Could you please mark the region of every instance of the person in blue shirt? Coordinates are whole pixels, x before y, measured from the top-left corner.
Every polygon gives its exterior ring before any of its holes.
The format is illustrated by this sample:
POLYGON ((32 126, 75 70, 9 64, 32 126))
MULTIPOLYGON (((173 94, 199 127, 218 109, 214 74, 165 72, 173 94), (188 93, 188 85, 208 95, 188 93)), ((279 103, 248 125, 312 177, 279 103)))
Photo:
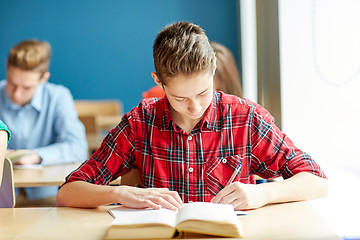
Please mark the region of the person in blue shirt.
MULTIPOLYGON (((8 147, 9 151, 20 149, 26 149, 33 150, 33 154, 23 156, 16 164, 35 164, 50 165, 83 161, 87 159, 88 155, 88 149, 85 132, 85 128, 78 118, 75 108, 73 98, 69 90, 65 86, 57 85, 47 82, 50 76, 49 69, 51 50, 50 44, 44 41, 32 40, 26 40, 19 43, 10 50, 7 62, 7 71, 6 80, 0 81, 0 118, 5 123, 12 134, 8 147)), ((38 187, 25 189, 27 199, 32 200, 45 198, 56 195, 58 187, 38 187)))

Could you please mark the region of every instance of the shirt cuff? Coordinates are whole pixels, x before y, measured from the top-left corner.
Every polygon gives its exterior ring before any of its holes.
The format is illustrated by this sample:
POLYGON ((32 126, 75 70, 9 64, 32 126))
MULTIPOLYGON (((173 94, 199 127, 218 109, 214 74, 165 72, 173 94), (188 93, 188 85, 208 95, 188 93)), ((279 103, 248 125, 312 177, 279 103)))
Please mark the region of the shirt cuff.
POLYGON ((9 142, 11 138, 11 132, 7 129, 1 129, 1 131, 6 131, 8 134, 8 139, 7 143, 9 144, 9 142))

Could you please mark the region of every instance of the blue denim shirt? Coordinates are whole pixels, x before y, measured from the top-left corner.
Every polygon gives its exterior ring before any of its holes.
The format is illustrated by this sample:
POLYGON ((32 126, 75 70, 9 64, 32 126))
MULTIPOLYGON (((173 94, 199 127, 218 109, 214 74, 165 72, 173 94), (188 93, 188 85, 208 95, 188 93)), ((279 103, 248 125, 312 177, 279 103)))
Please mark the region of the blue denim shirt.
MULTIPOLYGON (((7 95, 5 88, 6 80, 0 82, 0 119, 5 123, 12 134, 8 149, 30 149, 36 151, 42 160, 41 164, 48 165, 77 162, 86 160, 88 156, 88 149, 86 140, 85 129, 83 125, 78 118, 74 105, 74 101, 69 90, 63 86, 47 83, 39 85, 30 103, 22 107, 11 102, 7 95)), ((29 200, 38 199, 56 195, 58 187, 38 187, 34 188, 25 188, 29 200)))

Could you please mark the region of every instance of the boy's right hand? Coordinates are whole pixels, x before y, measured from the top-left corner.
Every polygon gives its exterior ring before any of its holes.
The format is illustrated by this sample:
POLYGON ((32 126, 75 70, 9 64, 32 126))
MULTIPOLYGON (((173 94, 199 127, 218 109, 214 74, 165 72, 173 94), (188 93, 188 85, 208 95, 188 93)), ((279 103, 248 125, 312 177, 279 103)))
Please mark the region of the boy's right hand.
POLYGON ((175 211, 179 211, 182 207, 183 203, 179 195, 176 191, 171 191, 166 188, 141 188, 126 186, 118 186, 117 189, 118 202, 126 207, 133 208, 147 208, 147 207, 155 209, 166 208, 175 211))

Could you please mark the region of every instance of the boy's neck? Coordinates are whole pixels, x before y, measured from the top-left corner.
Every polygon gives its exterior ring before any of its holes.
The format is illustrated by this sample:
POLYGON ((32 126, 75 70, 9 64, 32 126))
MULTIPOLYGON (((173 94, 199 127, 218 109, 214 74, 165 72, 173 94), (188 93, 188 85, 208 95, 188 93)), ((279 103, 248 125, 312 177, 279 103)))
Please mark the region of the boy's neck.
POLYGON ((190 134, 192 130, 193 130, 195 126, 198 122, 199 121, 186 123, 180 123, 179 125, 179 123, 175 121, 178 126, 182 129, 188 134, 190 134))
POLYGON ((175 123, 188 134, 192 133, 191 132, 199 121, 202 119, 192 119, 184 117, 176 112, 172 109, 170 110, 173 120, 174 118, 175 123))

